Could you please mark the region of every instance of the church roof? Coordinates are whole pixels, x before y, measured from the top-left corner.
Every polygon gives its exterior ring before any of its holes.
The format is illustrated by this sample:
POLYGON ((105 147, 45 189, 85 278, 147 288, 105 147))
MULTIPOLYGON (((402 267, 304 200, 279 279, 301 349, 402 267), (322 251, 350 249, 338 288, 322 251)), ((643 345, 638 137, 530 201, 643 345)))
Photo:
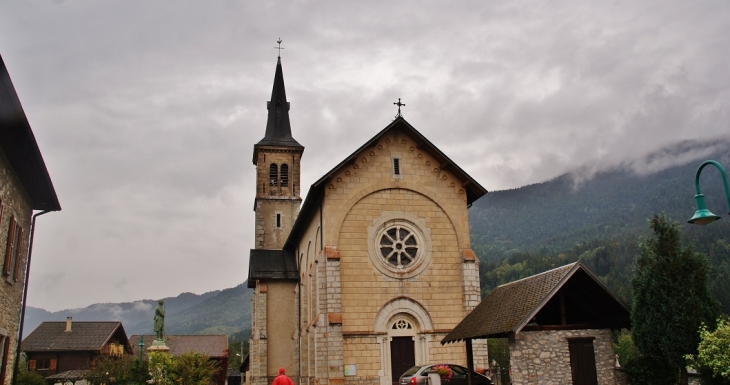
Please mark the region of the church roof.
POLYGON ((576 262, 519 280, 498 286, 441 341, 442 344, 469 339, 507 336, 512 333, 530 330, 547 330, 558 328, 611 328, 630 327, 629 307, 617 297, 580 262, 576 262))
POLYGON ((0 55, 0 147, 23 185, 30 198, 33 209, 56 211, 61 209, 55 190, 34 136, 12 83, 3 60, 0 55))
POLYGON ((285 87, 281 63, 281 59, 279 56, 277 63, 271 98, 267 103, 268 117, 265 134, 264 138, 254 146, 254 155, 253 162, 256 163, 256 153, 259 147, 264 146, 278 146, 291 147, 303 150, 304 147, 295 140, 292 136, 289 115, 290 105, 286 97, 285 87))
POLYGON ((347 157, 313 184, 309 190, 286 242, 284 248, 295 248, 297 239, 307 226, 307 222, 318 206, 327 183, 331 178, 353 162, 361 152, 376 145, 381 138, 389 132, 396 129, 400 129, 419 143, 418 147, 427 152, 437 160, 442 168, 449 171, 462 181, 467 194, 467 205, 471 205, 476 200, 487 193, 486 189, 470 176, 401 116, 397 116, 395 120, 347 157))
POLYGON ((257 280, 265 281, 282 280, 298 280, 298 274, 295 253, 291 250, 279 250, 251 249, 249 263, 248 287, 253 288, 257 280))

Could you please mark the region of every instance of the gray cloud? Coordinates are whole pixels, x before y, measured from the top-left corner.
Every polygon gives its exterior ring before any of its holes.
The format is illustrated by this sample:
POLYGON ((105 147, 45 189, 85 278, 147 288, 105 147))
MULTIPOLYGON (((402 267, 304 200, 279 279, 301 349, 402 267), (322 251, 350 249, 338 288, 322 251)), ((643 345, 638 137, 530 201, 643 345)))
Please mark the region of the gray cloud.
POLYGON ((588 177, 599 170, 626 166, 640 173, 654 172, 672 163, 694 161, 703 156, 700 148, 677 153, 661 151, 694 141, 728 140, 730 74, 726 69, 730 11, 728 2, 661 1, 588 3, 577 1, 454 2, 420 1, 323 2, 163 1, 159 2, 10 0, 0 4, 0 48, 43 153, 64 210, 39 218, 29 296, 30 305, 54 310, 100 302, 129 301, 232 287, 246 279, 248 250, 253 244, 253 185, 252 147, 263 135, 276 58, 275 39, 284 39, 283 64, 294 135, 305 147, 302 181, 306 187, 391 121, 396 111, 392 103, 403 97, 405 118, 489 190, 520 187, 578 169, 588 177))

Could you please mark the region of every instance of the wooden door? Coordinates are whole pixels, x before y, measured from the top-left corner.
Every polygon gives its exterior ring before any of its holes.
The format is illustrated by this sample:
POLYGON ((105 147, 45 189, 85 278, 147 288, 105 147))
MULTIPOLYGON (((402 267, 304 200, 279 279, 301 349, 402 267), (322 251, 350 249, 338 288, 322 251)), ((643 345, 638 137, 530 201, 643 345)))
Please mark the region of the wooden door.
POLYGON ((391 376, 393 385, 397 385, 400 376, 411 367, 415 365, 415 351, 413 338, 409 336, 410 337, 392 337, 390 344, 391 362, 391 376))
POLYGON ((568 340, 572 377, 574 385, 597 385, 597 375, 593 343, 594 337, 576 338, 568 340))

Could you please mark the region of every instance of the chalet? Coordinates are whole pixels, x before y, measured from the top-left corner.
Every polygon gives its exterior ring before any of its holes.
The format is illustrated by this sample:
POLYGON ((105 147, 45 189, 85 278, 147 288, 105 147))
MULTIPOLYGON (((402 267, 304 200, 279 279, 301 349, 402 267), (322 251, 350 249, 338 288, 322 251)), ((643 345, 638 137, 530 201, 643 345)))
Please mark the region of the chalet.
POLYGON ((18 352, 17 348, 19 344, 18 335, 22 335, 22 317, 25 301, 23 294, 30 268, 30 253, 33 236, 29 237, 37 217, 50 211, 57 211, 61 208, 41 153, 2 58, 0 56, 0 385, 11 383, 18 352), (33 210, 42 210, 34 215, 33 210))
POLYGON ((23 340, 21 346, 22 351, 27 355, 28 369, 36 372, 47 378, 54 376, 54 378, 67 378, 72 370, 74 379, 80 379, 84 370, 89 370, 94 360, 104 356, 113 356, 120 357, 126 354, 132 354, 132 350, 121 322, 75 322, 69 317, 66 322, 44 322, 40 325, 23 340))
MULTIPOLYGON (((229 355, 228 346, 228 337, 224 334, 219 335, 164 335, 165 345, 170 349, 169 353, 176 356, 186 353, 198 353, 207 356, 218 363, 219 369, 215 379, 216 385, 225 385, 228 374, 228 359, 229 355)), ((134 355, 139 355, 139 349, 140 335, 131 335, 129 341, 132 347, 134 355)), ((147 347, 151 346, 156 337, 155 335, 143 335, 143 344, 147 347)))
POLYGON ((630 308, 617 297, 579 261, 558 268, 497 287, 440 342, 444 344, 460 341, 470 341, 474 339, 495 338, 509 338, 511 377, 513 385, 523 384, 570 383, 576 385, 616 384, 615 365, 611 330, 630 327, 630 308))

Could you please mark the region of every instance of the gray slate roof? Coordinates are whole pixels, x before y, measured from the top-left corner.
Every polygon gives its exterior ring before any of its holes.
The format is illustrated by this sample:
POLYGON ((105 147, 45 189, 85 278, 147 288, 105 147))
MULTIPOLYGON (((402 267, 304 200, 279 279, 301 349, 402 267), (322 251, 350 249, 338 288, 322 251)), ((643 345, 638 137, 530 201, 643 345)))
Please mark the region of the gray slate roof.
POLYGON ((46 377, 46 380, 57 380, 61 382, 66 382, 63 380, 71 380, 69 381, 77 380, 81 380, 86 378, 91 371, 89 370, 69 370, 63 372, 52 375, 46 377))
MULTIPOLYGON (((440 342, 443 344, 468 339, 505 336, 511 333, 518 333, 527 325, 548 302, 576 273, 581 272, 581 279, 586 277, 592 284, 590 289, 594 292, 601 292, 601 299, 612 302, 609 306, 614 313, 620 313, 615 319, 627 319, 629 312, 628 308, 624 302, 614 295, 580 262, 576 262, 497 287, 440 342)), ((598 306, 605 306, 605 304, 592 304, 598 306)))
MULTIPOLYGON (((165 345, 170 348, 170 353, 174 355, 178 355, 191 352, 203 354, 213 358, 222 358, 228 356, 228 339, 227 335, 165 335, 165 345)), ((131 345, 135 356, 139 356, 139 335, 132 335, 129 339, 131 345)), ((151 346, 155 338, 155 335, 144 335, 145 350, 151 346)))
POLYGON ((267 124, 264 138, 254 146, 254 156, 253 161, 256 165, 256 155, 257 149, 261 146, 285 146, 303 150, 304 147, 297 142, 292 136, 289 115, 290 103, 287 101, 280 56, 277 63, 271 97, 271 100, 267 103, 268 115, 267 124))
POLYGON ((396 119, 342 161, 318 180, 312 184, 302 205, 299 213, 283 248, 294 250, 297 246, 299 237, 304 233, 313 214, 318 210, 326 186, 332 177, 346 167, 352 164, 362 152, 376 145, 381 138, 391 131, 398 130, 409 136, 418 143, 418 148, 428 153, 435 158, 441 168, 447 170, 455 175, 460 180, 467 195, 467 207, 488 192, 485 188, 469 175, 417 130, 406 121, 402 116, 398 116, 396 119))
POLYGON ((248 283, 248 288, 253 288, 257 280, 265 281, 280 280, 290 281, 291 280, 298 280, 299 273, 296 264, 296 259, 294 251, 290 250, 275 250, 251 249, 250 253, 248 283))
POLYGON ((31 200, 32 209, 57 211, 61 209, 55 190, 34 136, 3 60, 0 55, 0 148, 12 166, 31 200))
POLYGON ((72 326, 72 331, 66 333, 66 321, 61 322, 43 322, 22 341, 21 350, 27 352, 54 351, 98 351, 120 330, 119 336, 123 336, 124 340, 118 342, 128 347, 128 342, 121 322, 99 322, 73 321, 72 326))

